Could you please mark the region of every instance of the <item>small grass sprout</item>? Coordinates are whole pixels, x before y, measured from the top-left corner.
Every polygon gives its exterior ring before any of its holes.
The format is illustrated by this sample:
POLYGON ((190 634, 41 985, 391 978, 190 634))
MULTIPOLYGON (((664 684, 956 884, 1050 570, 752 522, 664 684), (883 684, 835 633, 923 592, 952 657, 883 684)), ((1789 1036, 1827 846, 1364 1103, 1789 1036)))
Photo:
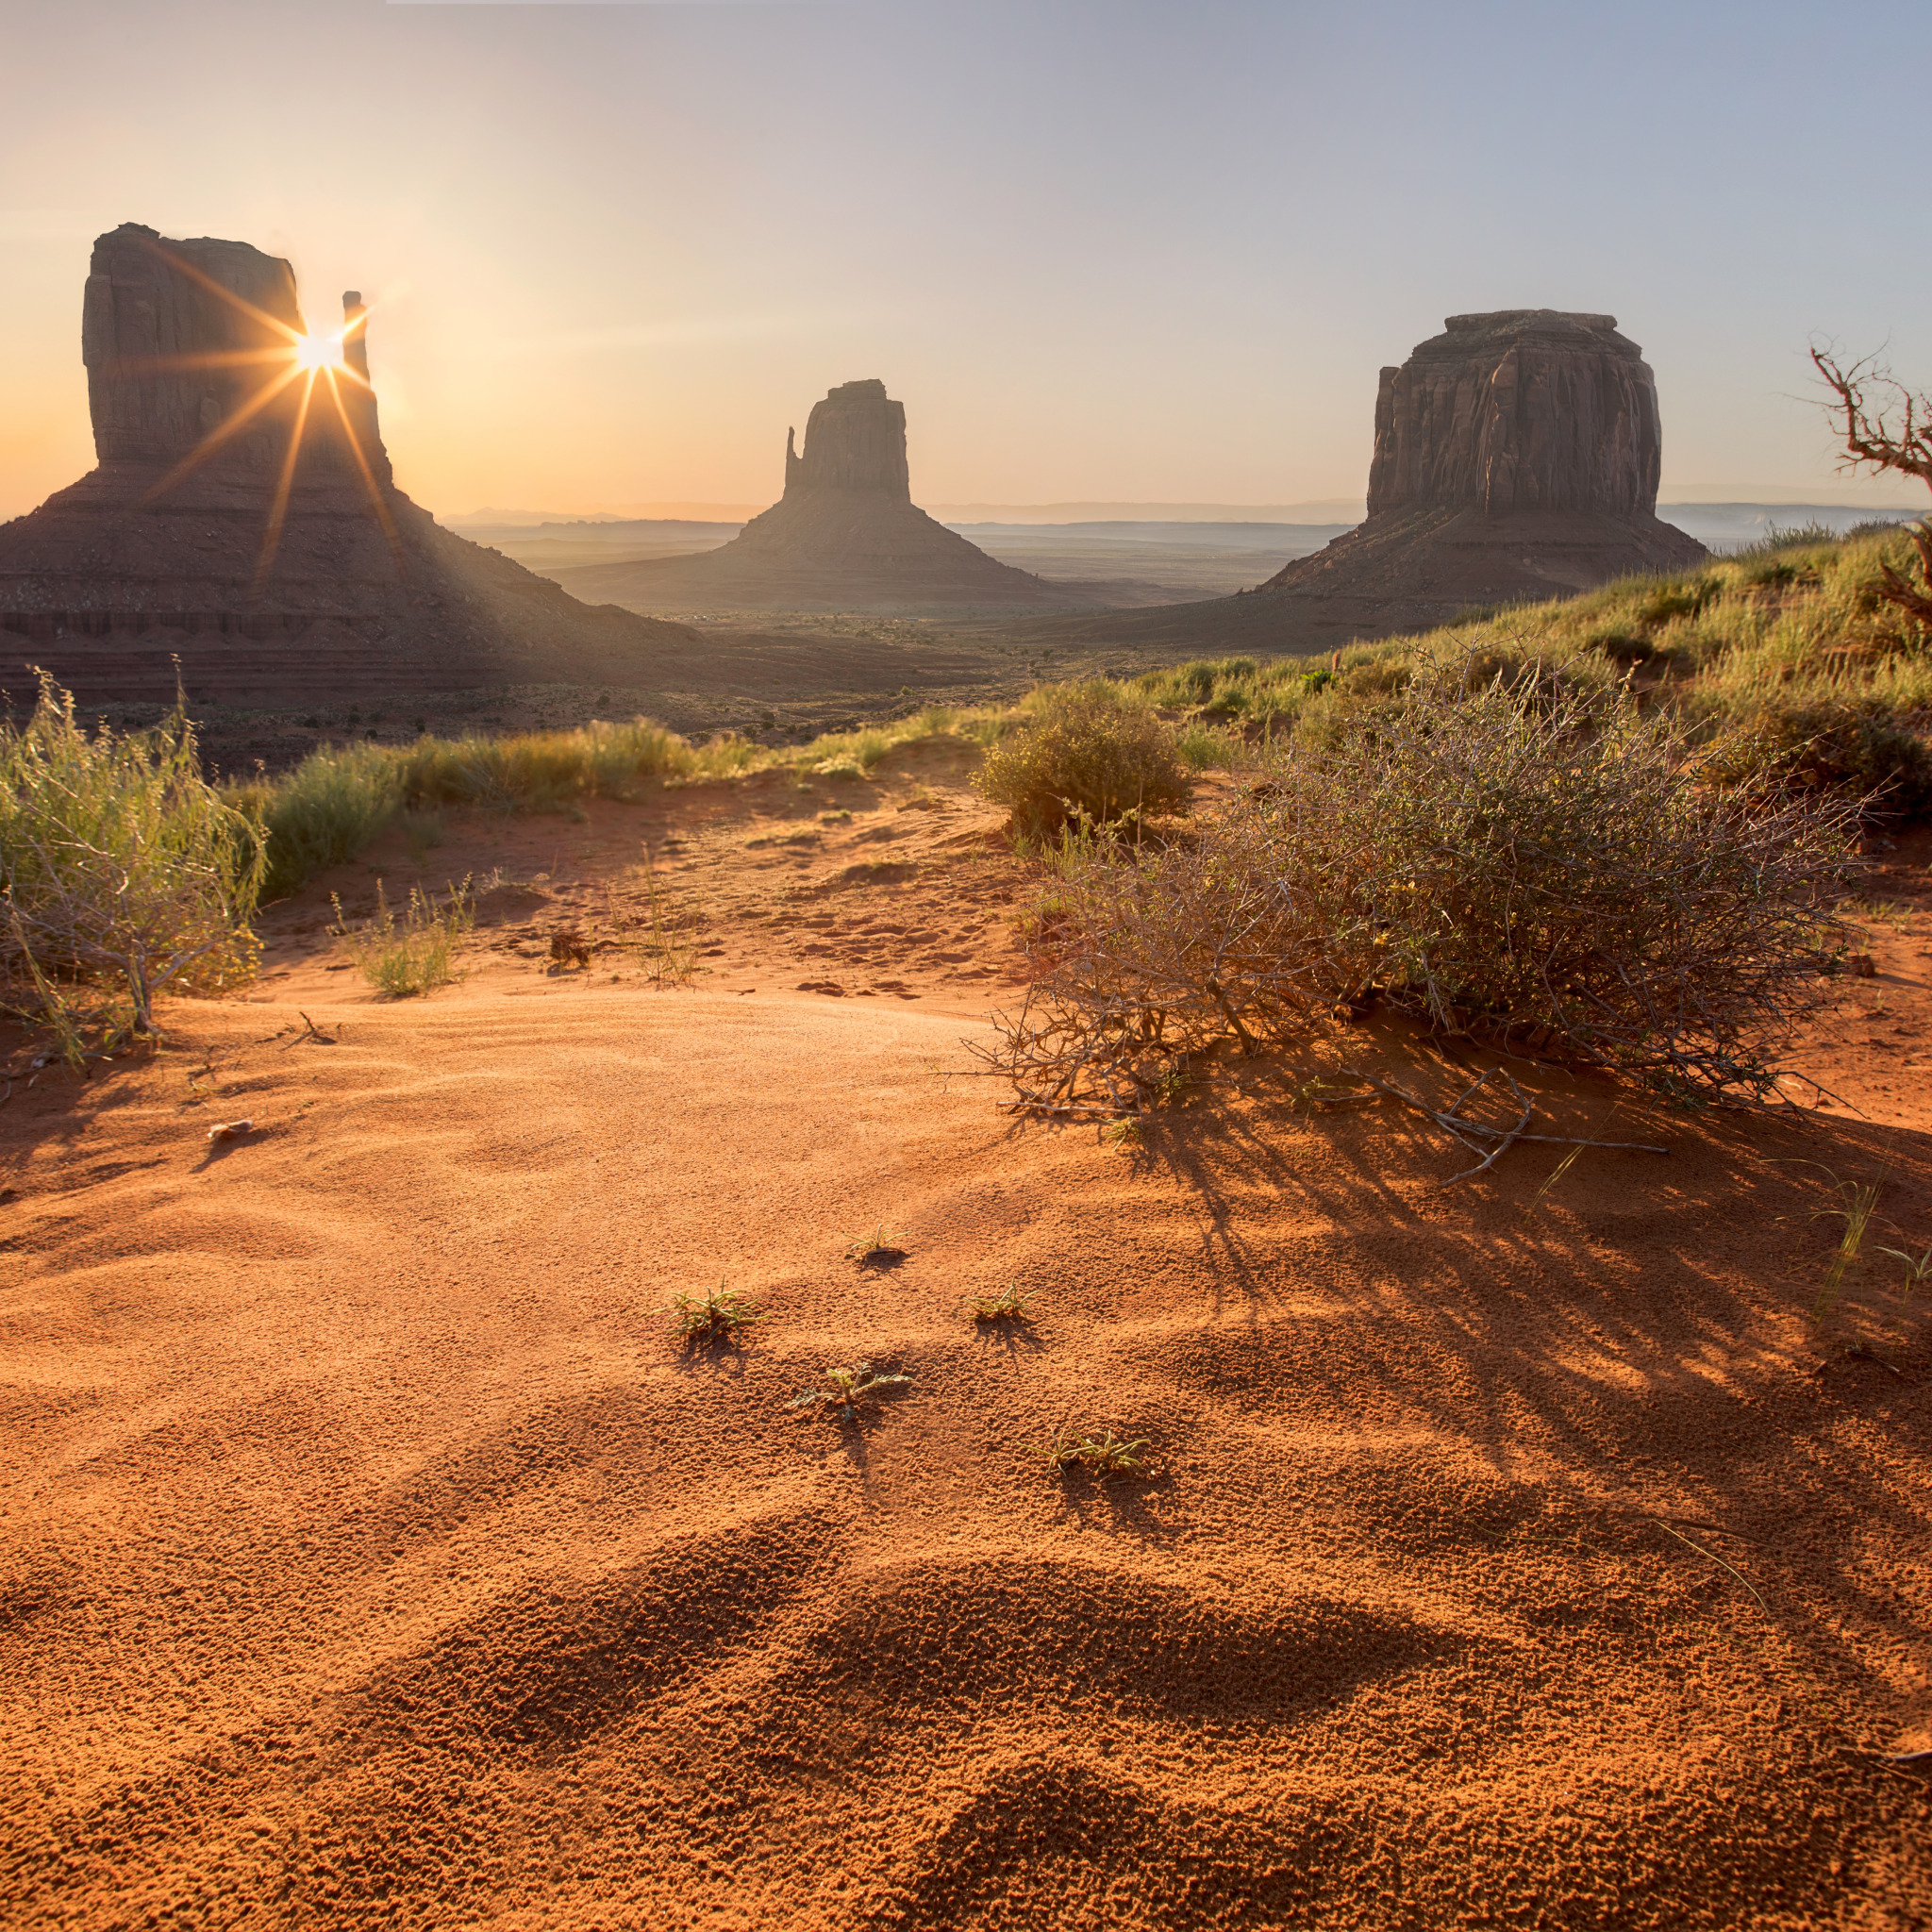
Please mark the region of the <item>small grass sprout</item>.
POLYGON ((1144 1144, 1145 1137, 1141 1122, 1134 1118, 1127 1118, 1116 1122, 1101 1130, 1104 1142, 1115 1147, 1131 1148, 1144 1144))
POLYGON ((658 873, 656 853, 647 848, 642 874, 645 902, 642 919, 630 921, 629 949, 657 990, 689 986, 695 975, 698 941, 696 913, 668 877, 658 873))
POLYGON ((701 1295, 680 1291, 667 1307, 654 1312, 668 1315, 680 1339, 690 1345, 705 1341, 741 1342, 744 1329, 764 1319, 754 1301, 741 1291, 729 1291, 723 1276, 716 1289, 701 1295))
POLYGON ((1022 1291, 1015 1279, 997 1293, 968 1298, 967 1309, 974 1323, 1026 1322, 1031 1320, 1030 1308, 1036 1295, 1022 1291))
POLYGON ((876 1404, 880 1390, 910 1383, 912 1377, 908 1373, 876 1370, 866 1361, 850 1368, 829 1368, 821 1372, 818 1385, 801 1391, 786 1405, 793 1412, 811 1410, 829 1412, 841 1423, 858 1420, 863 1407, 876 1404))
POLYGON ((890 1231, 882 1220, 871 1232, 849 1241, 843 1251, 844 1258, 862 1268, 891 1268, 906 1257, 908 1251, 902 1244, 906 1236, 890 1231))
POLYGON ((1137 1474, 1144 1469, 1146 1459, 1141 1453, 1149 1446, 1150 1439, 1124 1439, 1108 1428, 1103 1435, 1091 1429, 1077 1431, 1064 1424, 1058 1428, 1049 1444, 1034 1449, 1051 1471, 1059 1472, 1075 1463, 1100 1480, 1116 1474, 1137 1474))
POLYGON ((1904 1264, 1906 1278, 1903 1298, 1909 1301, 1913 1294, 1932 1281, 1932 1245, 1928 1245, 1924 1252, 1915 1257, 1906 1251, 1887 1246, 1880 1247, 1878 1252, 1895 1258, 1904 1264))
POLYGON ((1818 1210, 1812 1218, 1840 1218, 1844 1224, 1840 1242, 1826 1272, 1811 1311, 1813 1320, 1823 1321, 1839 1301, 1848 1274, 1859 1257, 1865 1237, 1870 1230, 1884 1180, 1867 1183, 1840 1181, 1835 1174, 1831 1177, 1845 1206, 1818 1210))

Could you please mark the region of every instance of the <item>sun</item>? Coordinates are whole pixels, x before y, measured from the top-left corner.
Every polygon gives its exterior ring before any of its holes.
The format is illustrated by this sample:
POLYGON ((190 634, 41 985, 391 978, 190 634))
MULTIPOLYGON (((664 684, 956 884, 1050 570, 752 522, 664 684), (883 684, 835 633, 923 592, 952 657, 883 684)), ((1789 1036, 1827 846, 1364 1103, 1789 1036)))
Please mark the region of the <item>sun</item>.
POLYGON ((342 335, 339 332, 332 334, 315 334, 295 336, 292 344, 292 354, 298 369, 310 372, 344 368, 342 335))

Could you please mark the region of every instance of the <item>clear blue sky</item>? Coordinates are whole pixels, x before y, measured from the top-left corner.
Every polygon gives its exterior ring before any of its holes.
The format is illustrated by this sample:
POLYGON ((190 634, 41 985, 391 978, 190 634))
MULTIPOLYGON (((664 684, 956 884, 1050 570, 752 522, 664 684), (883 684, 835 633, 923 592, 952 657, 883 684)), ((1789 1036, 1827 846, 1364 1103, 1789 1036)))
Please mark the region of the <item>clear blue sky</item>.
POLYGON ((1828 438, 1805 394, 1811 335, 1890 351, 1901 374, 1932 388, 1932 278, 1918 94, 1932 65, 1932 5, 1731 3, 1240 5, 1049 0, 1012 5, 390 5, 361 0, 0 0, 0 68, 9 78, 0 145, 0 238, 7 249, 0 513, 24 509, 90 462, 77 323, 89 238, 121 220, 247 240, 293 258, 313 321, 350 285, 379 296, 372 349, 400 481, 436 509, 770 498, 787 428, 832 383, 878 375, 909 408, 915 491, 925 502, 1171 499, 1278 504, 1360 492, 1376 373, 1457 310, 1533 304, 1614 312, 1650 357, 1663 394, 1666 484, 1834 491, 1828 438))

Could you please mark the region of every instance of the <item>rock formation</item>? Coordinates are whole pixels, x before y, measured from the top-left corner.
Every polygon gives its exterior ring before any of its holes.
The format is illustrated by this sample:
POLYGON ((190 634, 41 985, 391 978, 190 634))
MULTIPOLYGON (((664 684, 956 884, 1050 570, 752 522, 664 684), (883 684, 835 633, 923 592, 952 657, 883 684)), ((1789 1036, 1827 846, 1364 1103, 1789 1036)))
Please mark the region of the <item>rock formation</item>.
POLYGON ((579 604, 548 580, 442 530, 394 485, 368 378, 365 308, 347 294, 340 348, 309 339, 290 264, 238 242, 168 240, 128 224, 96 241, 84 296, 82 339, 98 467, 28 515, 0 525, 0 687, 15 699, 32 694, 32 666, 42 666, 87 703, 172 698, 177 657, 190 697, 265 708, 518 681, 645 682, 655 656, 696 644, 694 632, 579 604))
POLYGON ((1621 516, 1654 512, 1660 468, 1660 427, 1654 377, 1636 345, 1616 331, 1615 317, 1543 310, 1511 310, 1447 318, 1444 333, 1418 345, 1406 365, 1381 371, 1368 499, 1369 517, 1440 506, 1478 510, 1491 519, 1536 512, 1604 512, 1621 516))
POLYGON ((898 614, 958 614, 1016 609, 1091 608, 1106 600, 1076 586, 1052 583, 993 558, 915 507, 910 500, 905 410, 875 379, 851 382, 832 390, 810 411, 802 454, 788 430, 783 497, 729 543, 700 556, 577 567, 558 571, 558 579, 575 591, 640 609, 836 610, 898 614))
POLYGON ((1516 309, 1447 318, 1444 333, 1419 344, 1406 364, 1380 372, 1366 522, 1313 555, 1293 561, 1257 589, 1230 599, 1137 613, 1110 622, 1109 639, 1180 648, 1307 651, 1441 624, 1471 607, 1548 599, 1580 591, 1624 575, 1692 568, 1707 555, 1696 541, 1655 516, 1662 444, 1655 380, 1637 345, 1617 332, 1613 316, 1516 309))

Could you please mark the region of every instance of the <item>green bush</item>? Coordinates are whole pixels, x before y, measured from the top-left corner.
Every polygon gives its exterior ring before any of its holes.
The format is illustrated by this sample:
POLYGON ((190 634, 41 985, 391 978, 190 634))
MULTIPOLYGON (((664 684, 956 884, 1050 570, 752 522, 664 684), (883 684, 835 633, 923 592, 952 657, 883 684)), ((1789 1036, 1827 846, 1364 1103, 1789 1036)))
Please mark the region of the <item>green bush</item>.
POLYGON ((1029 837, 1049 834, 1071 823, 1115 824, 1130 813, 1152 814, 1179 808, 1189 798, 1191 778, 1179 751, 1176 734, 1147 707, 1098 680, 1041 694, 1032 721, 991 745, 973 784, 987 799, 1010 809, 1014 829, 1029 837))
POLYGON ((1825 789, 1859 797, 1885 813, 1915 818, 1932 810, 1932 748, 1921 734, 1880 705, 1852 701, 1805 703, 1769 699, 1745 714, 1716 744, 1708 763, 1712 777, 1755 795, 1779 791, 1793 785, 1825 789))
POLYGON ((164 991, 214 994, 252 979, 259 949, 250 924, 264 875, 263 840, 257 826, 203 780, 193 727, 179 708, 147 732, 88 731, 76 721, 72 698, 42 675, 37 707, 24 728, 0 722, 0 990, 15 1008, 55 1023, 75 1055, 78 1022, 89 1013, 109 1023, 121 999, 135 1028, 152 1030, 154 999, 164 991))
POLYGON ((280 780, 258 779, 229 788, 228 800, 258 824, 265 837, 268 863, 262 896, 272 900, 294 891, 318 872, 351 858, 383 829, 403 801, 399 755, 392 749, 365 744, 318 750, 280 780))

